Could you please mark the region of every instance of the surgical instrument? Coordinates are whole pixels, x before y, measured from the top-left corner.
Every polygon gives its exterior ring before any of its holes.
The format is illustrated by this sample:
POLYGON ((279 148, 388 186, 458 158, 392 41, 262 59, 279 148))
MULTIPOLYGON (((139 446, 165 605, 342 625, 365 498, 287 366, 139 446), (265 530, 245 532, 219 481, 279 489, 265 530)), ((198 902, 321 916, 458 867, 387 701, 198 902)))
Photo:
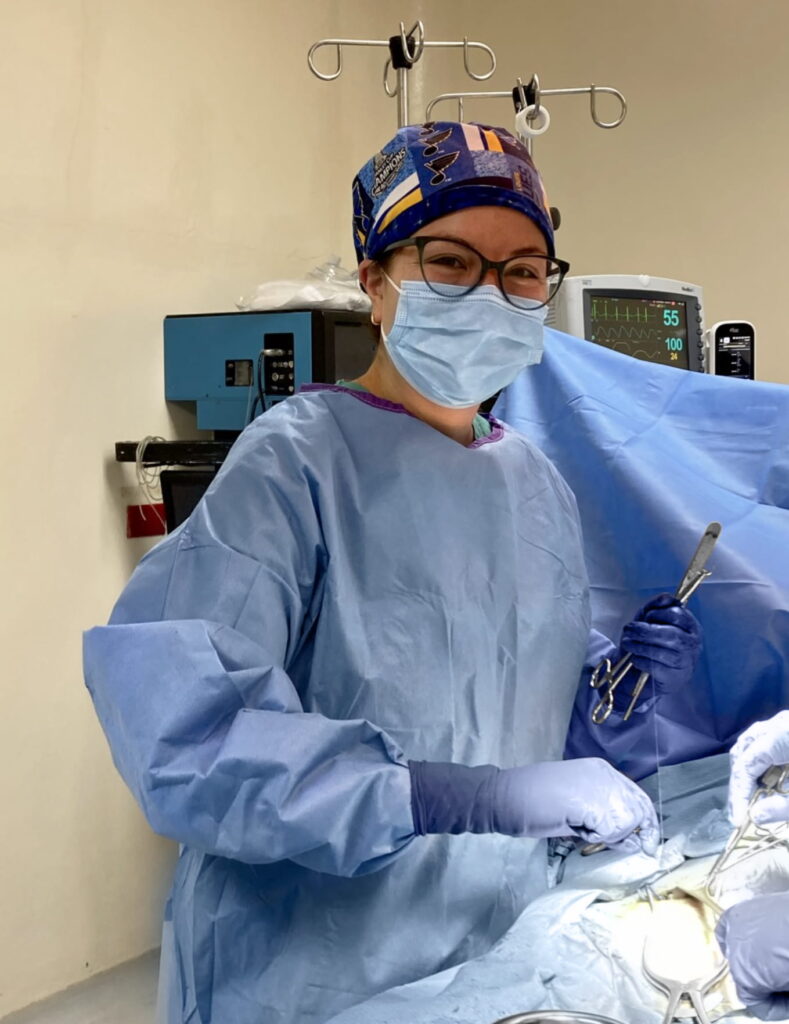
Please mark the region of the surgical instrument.
POLYGON ((494 1024, 619 1024, 612 1018, 584 1012, 564 1010, 537 1010, 512 1015, 494 1022, 494 1024))
POLYGON ((588 843, 583 845, 580 849, 580 855, 586 857, 601 852, 609 848, 607 844, 602 842, 598 842, 594 843, 588 843))
POLYGON ((728 964, 724 959, 710 976, 683 981, 662 976, 649 966, 645 944, 643 963, 644 974, 653 985, 668 996, 668 1004, 662 1024, 670 1024, 678 1014, 683 997, 690 1002, 700 1024, 711 1024, 704 1005, 704 998, 724 977, 728 970, 728 964))
POLYGON ((704 922, 709 930, 713 927, 703 911, 704 901, 699 901, 697 896, 682 891, 679 903, 670 894, 660 897, 647 883, 640 891, 648 901, 653 915, 671 912, 670 918, 662 917, 663 925, 646 936, 642 956, 642 967, 646 978, 669 998, 662 1024, 669 1024, 678 1016, 688 1016, 685 1012, 680 1013, 681 1003, 685 1000, 691 1004, 699 1024, 710 1024, 703 998, 725 977, 729 964, 704 937, 703 930, 698 933, 692 925, 689 930, 690 937, 698 936, 703 952, 701 961, 695 960, 692 948, 688 946, 687 955, 677 955, 677 950, 667 945, 673 929, 680 928, 684 939, 688 933, 687 927, 691 922, 672 916, 679 911, 686 912, 695 905, 698 912, 698 923, 704 922), (706 966, 707 953, 716 954, 714 959, 706 966), (667 921, 673 923, 670 929, 665 928, 667 921))
POLYGON ((707 877, 705 885, 705 894, 720 913, 722 909, 719 904, 715 887, 722 873, 732 867, 734 863, 740 863, 758 853, 777 845, 787 842, 786 838, 776 835, 774 831, 758 825, 753 819, 753 807, 762 797, 777 794, 786 795, 789 791, 786 786, 789 775, 789 765, 776 765, 768 769, 762 776, 749 802, 747 812, 742 823, 731 835, 726 845, 713 864, 707 877), (732 861, 732 857, 751 829, 756 833, 756 839, 749 850, 736 861, 732 861))
MULTIPOLYGON (((609 845, 604 842, 597 842, 593 843, 586 843, 580 847, 580 855, 586 857, 610 849, 609 845)), ((640 828, 636 828, 633 834, 637 834, 641 832, 640 828)))
MULTIPOLYGON (((601 697, 592 710, 592 721, 598 725, 606 722, 614 710, 614 695, 617 688, 633 667, 632 655, 626 654, 613 665, 610 658, 603 658, 593 671, 590 682, 591 688, 603 690, 601 697)), ((721 524, 712 521, 708 526, 674 595, 675 599, 682 605, 686 603, 700 585, 712 573, 705 567, 721 531, 721 524)), ((649 677, 649 673, 643 672, 639 676, 627 709, 623 717, 623 721, 628 721, 649 677)))

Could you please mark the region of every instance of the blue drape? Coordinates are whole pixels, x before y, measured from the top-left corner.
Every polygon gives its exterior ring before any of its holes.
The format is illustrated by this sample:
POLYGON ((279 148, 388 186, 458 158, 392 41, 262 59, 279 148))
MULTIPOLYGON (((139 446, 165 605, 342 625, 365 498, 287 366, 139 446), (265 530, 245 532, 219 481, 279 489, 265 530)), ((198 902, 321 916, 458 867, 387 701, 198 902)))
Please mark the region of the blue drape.
MULTIPOLYGON (((543 362, 528 369, 500 396, 493 413, 529 437, 554 461, 578 498, 591 583, 594 626, 612 638, 645 600, 661 591, 674 591, 707 523, 717 519, 724 529, 709 565, 714 571, 689 604, 704 626, 705 646, 697 671, 687 691, 661 699, 656 714, 662 762, 676 763, 724 750, 744 727, 789 705, 789 684, 786 667, 789 656, 789 386, 725 379, 641 361, 548 329, 543 362)), ((649 769, 644 729, 656 727, 644 714, 638 722, 597 732, 575 728, 568 747, 572 755, 603 753, 636 777, 649 769)))

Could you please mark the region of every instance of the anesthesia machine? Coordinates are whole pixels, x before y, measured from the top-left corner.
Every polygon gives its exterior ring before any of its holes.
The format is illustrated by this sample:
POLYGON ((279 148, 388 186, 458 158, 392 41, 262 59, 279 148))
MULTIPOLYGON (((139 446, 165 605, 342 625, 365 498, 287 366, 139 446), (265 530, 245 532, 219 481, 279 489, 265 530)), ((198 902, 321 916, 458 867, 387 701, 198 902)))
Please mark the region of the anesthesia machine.
POLYGON ((309 383, 331 383, 360 376, 372 361, 375 345, 367 312, 320 309, 256 311, 166 316, 164 322, 164 367, 165 399, 189 405, 196 415, 196 428, 213 432, 213 440, 168 441, 150 438, 142 451, 136 442, 117 442, 115 448, 117 461, 138 463, 163 468, 159 477, 168 533, 188 518, 241 431, 254 417, 309 383))
POLYGON ((170 401, 195 403, 197 428, 205 430, 239 432, 259 413, 297 391, 304 383, 333 383, 341 379, 353 379, 366 371, 374 355, 375 339, 370 329, 368 312, 314 309, 260 312, 256 311, 167 316, 164 321, 164 354, 165 398, 170 401))

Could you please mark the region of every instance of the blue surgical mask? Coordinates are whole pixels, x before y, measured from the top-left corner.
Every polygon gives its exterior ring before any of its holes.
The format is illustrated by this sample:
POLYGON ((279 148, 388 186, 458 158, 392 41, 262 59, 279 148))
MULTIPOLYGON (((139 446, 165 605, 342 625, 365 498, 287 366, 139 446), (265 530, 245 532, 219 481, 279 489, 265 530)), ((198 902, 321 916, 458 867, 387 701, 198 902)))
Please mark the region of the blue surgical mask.
MULTIPOLYGON (((381 330, 382 340, 395 367, 404 379, 425 398, 444 407, 459 408, 477 405, 511 383, 524 367, 540 362, 543 350, 543 324, 547 308, 520 308, 509 303, 495 285, 481 286, 466 295, 440 295, 432 291, 424 281, 406 280, 399 286, 385 275, 399 294, 394 322, 389 333, 381 330)), ((459 294, 464 290, 458 286, 454 291, 459 294)))

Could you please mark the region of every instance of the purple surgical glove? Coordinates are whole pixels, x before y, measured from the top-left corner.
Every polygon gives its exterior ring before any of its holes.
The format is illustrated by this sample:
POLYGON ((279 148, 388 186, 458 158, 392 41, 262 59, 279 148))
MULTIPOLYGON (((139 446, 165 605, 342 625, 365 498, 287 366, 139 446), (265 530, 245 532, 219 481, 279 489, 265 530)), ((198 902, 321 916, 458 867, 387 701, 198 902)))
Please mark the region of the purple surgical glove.
POLYGON ((659 837, 656 814, 650 798, 640 788, 602 759, 586 758, 573 760, 540 763, 508 769, 500 769, 490 765, 472 767, 440 762, 410 762, 414 827, 416 834, 457 833, 492 833, 537 838, 573 835, 629 852, 656 853, 659 837))
POLYGON ((729 965, 739 998, 757 1018, 767 1021, 781 1021, 789 1019, 789 892, 760 896, 735 905, 724 913, 716 929, 716 936, 729 965))
POLYGON ((660 594, 643 606, 632 621, 623 628, 620 643, 620 651, 632 654, 634 667, 640 672, 648 672, 654 681, 656 692, 660 694, 677 691, 688 683, 695 669, 702 648, 702 629, 694 615, 670 594, 660 594))
MULTIPOLYGON (((729 792, 729 817, 734 825, 738 826, 744 821, 748 805, 761 777, 770 767, 789 763, 789 711, 782 711, 769 720, 756 722, 742 733, 730 751, 731 773, 729 792)), ((761 797, 753 808, 753 819, 760 824, 764 824, 789 821, 789 795, 778 794, 761 797)))

